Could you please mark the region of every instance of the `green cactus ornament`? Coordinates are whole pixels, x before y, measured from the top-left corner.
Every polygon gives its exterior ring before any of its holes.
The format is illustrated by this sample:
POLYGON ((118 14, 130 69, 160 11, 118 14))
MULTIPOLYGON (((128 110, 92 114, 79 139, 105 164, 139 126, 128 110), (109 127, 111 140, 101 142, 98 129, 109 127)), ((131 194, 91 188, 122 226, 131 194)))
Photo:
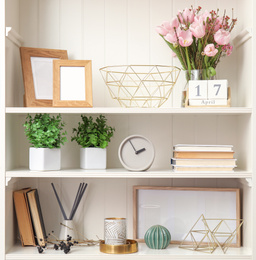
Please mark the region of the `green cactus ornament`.
POLYGON ((160 225, 154 225, 147 230, 144 237, 145 242, 149 248, 154 249, 166 249, 169 244, 171 240, 171 235, 168 229, 160 225))

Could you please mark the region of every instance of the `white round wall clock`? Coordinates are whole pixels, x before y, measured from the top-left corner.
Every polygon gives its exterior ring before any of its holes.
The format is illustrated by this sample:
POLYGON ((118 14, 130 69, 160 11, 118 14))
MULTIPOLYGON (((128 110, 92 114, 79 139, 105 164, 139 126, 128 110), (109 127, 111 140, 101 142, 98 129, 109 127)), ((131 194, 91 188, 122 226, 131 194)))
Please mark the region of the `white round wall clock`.
POLYGON ((152 164, 154 160, 155 154, 155 152, 154 147, 150 140, 149 141, 146 137, 139 135, 131 135, 124 139, 121 144, 120 144, 118 153, 119 159, 123 166, 127 169, 131 171, 144 171, 148 169, 152 164))

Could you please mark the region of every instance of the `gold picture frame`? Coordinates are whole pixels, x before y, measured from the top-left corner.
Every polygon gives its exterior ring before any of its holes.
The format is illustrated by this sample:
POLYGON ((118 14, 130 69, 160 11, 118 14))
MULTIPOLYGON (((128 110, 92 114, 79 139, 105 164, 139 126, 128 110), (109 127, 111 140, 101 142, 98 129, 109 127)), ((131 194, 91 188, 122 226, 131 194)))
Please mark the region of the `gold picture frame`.
POLYGON ((53 106, 60 107, 92 107, 92 75, 91 60, 54 60, 53 63, 53 106))
POLYGON ((21 47, 20 50, 23 78, 25 92, 24 99, 24 106, 31 107, 52 107, 53 85, 52 63, 54 59, 68 59, 68 55, 66 50, 51 49, 35 48, 25 47, 21 47))
MULTIPOLYGON (((215 218, 216 211, 219 218, 236 219, 240 219, 240 189, 236 188, 210 188, 188 187, 169 187, 147 186, 133 186, 133 238, 139 242, 144 242, 144 236, 147 229, 154 225, 160 225, 164 226, 170 231, 172 238, 171 244, 179 244, 183 241, 183 237, 187 234, 198 217, 198 213, 207 215, 207 218, 215 218)), ((241 247, 241 233, 239 229, 234 240, 230 247, 241 247)))

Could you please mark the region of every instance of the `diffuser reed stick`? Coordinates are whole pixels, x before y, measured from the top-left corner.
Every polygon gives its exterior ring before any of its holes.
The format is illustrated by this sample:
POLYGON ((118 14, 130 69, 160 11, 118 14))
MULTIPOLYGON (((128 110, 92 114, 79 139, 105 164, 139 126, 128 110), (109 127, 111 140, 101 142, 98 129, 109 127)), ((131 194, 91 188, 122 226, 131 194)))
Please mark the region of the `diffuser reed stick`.
POLYGON ((63 216, 64 220, 73 220, 74 216, 81 201, 86 189, 88 185, 86 182, 86 185, 83 181, 83 183, 80 183, 78 189, 73 205, 68 219, 67 216, 65 212, 63 207, 56 190, 54 185, 52 182, 51 184, 55 194, 57 200, 63 216))
POLYGON ((73 209, 70 214, 70 218, 68 219, 72 220, 75 214, 78 207, 83 196, 88 184, 83 183, 79 193, 78 196, 78 197, 77 201, 74 201, 73 208, 73 209))
POLYGON ((58 195, 54 185, 55 184, 51 183, 53 189, 57 200, 61 210, 64 220, 67 220, 67 217, 61 202, 58 195))
POLYGON ((75 201, 74 200, 73 206, 70 213, 69 219, 71 219, 71 216, 73 215, 71 215, 74 210, 74 208, 77 202, 80 192, 81 189, 83 185, 84 184, 80 183, 79 186, 76 196, 75 201))

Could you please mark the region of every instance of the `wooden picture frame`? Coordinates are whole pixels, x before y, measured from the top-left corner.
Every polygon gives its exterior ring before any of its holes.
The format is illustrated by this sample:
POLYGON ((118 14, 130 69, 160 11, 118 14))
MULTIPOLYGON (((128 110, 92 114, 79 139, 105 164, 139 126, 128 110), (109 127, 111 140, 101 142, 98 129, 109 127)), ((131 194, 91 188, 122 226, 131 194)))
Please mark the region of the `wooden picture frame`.
POLYGON ((54 60, 53 65, 54 70, 53 75, 53 106, 60 107, 92 107, 92 75, 91 60, 54 60))
POLYGON ((68 55, 66 50, 49 49, 37 48, 21 47, 20 50, 21 59, 23 76, 24 87, 25 91, 24 100, 24 106, 31 107, 48 107, 52 106, 53 86, 53 76, 52 61, 55 59, 68 59, 68 55))
MULTIPOLYGON (((240 219, 240 189, 236 188, 213 188, 181 187, 168 187, 146 186, 133 186, 133 238, 140 242, 144 242, 144 236, 146 231, 153 225, 161 225, 166 227, 170 232, 172 237, 171 244, 180 244, 202 213, 207 218, 211 218, 240 219)), ((231 245, 233 247, 241 247, 241 233, 240 229, 231 245)), ((233 221, 232 225, 237 225, 239 221, 233 221)))

